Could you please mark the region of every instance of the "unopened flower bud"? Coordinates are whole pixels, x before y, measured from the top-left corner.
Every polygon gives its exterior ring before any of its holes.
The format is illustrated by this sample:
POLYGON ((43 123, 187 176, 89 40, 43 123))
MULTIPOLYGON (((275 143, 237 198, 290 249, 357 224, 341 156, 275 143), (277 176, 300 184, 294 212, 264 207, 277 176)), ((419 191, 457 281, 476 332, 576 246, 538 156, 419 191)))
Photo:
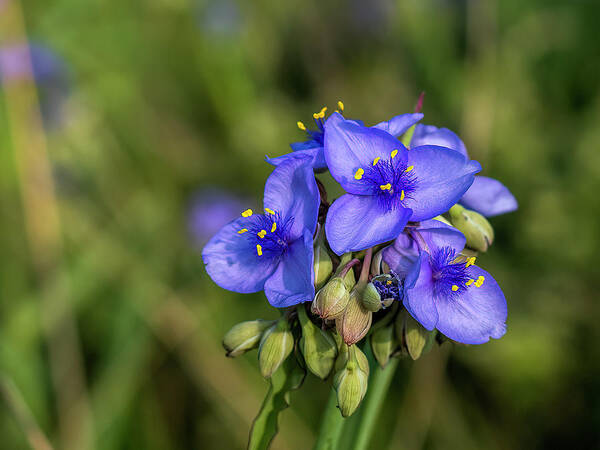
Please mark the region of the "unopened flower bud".
POLYGON ((262 335, 265 330, 275 322, 259 319, 251 321, 246 321, 238 324, 231 328, 225 335, 223 341, 223 346, 227 352, 227 357, 235 357, 241 355, 250 350, 258 347, 262 335))
POLYGON ((336 391, 339 408, 343 417, 347 417, 353 414, 360 404, 367 390, 369 373, 368 362, 360 350, 353 346, 348 349, 348 359, 344 367, 336 373, 333 381, 333 385, 336 391), (357 355, 362 355, 362 358, 357 355))
POLYGON ((361 298, 362 305, 368 310, 372 312, 376 312, 380 310, 382 306, 381 297, 377 289, 373 283, 368 283, 364 289, 361 298))
POLYGON ((363 305, 361 299, 364 286, 355 286, 351 293, 347 306, 342 315, 336 318, 336 327, 344 342, 349 345, 354 344, 359 341, 367 334, 372 322, 372 312, 366 309, 363 305))
POLYGON ((460 230, 465 236, 467 240, 467 246, 475 250, 485 252, 493 242, 494 238, 494 232, 491 225, 484 216, 474 211, 466 209, 460 205, 456 204, 449 210, 453 226, 460 230))
POLYGON ((319 378, 324 379, 329 375, 334 365, 337 354, 337 344, 329 331, 323 330, 315 325, 309 318, 303 305, 299 305, 297 309, 302 329, 302 336, 300 340, 300 347, 308 369, 319 378))
POLYGON ((291 332, 286 318, 280 318, 276 324, 267 329, 264 333, 260 342, 258 353, 260 371, 264 378, 269 378, 274 373, 291 353, 294 345, 294 338, 291 332))
POLYGON ((377 361, 382 368, 385 368, 396 347, 397 343, 395 336, 393 323, 389 325, 385 326, 378 329, 373 332, 370 338, 371 347, 374 355, 377 361))
POLYGON ((405 310, 399 313, 395 326, 397 338, 402 341, 404 347, 412 359, 415 360, 430 350, 435 339, 436 330, 428 331, 419 323, 405 310))
POLYGON ((347 306, 350 296, 343 279, 337 276, 331 279, 325 286, 318 291, 312 304, 312 313, 319 316, 323 319, 329 320, 334 319, 340 315, 347 306))
POLYGON ((333 271, 333 264, 330 256, 327 250, 324 240, 324 228, 321 226, 314 243, 314 273, 315 277, 314 284, 317 290, 323 286, 330 277, 333 271))

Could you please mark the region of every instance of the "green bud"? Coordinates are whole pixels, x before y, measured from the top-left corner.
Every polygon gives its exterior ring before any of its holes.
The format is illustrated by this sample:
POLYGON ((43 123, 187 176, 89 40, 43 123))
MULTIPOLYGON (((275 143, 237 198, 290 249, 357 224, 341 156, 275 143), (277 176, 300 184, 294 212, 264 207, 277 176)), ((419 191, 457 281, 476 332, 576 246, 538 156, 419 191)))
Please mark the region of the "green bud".
POLYGON ((262 334, 269 326, 273 325, 274 321, 270 321, 259 319, 251 321, 246 321, 238 324, 231 328, 225 335, 223 341, 223 346, 227 352, 227 357, 235 357, 243 354, 248 351, 258 347, 262 334))
POLYGON ((397 342, 395 338, 394 328, 393 323, 389 325, 375 330, 372 334, 370 338, 371 347, 374 355, 377 361, 382 368, 386 366, 397 345, 397 342))
POLYGON ((361 301, 363 286, 356 286, 351 292, 347 306, 342 315, 336 318, 336 327, 344 342, 349 345, 354 344, 359 341, 367 334, 372 322, 372 312, 368 310, 363 306, 361 301))
POLYGON ((324 240, 324 227, 320 227, 317 237, 314 242, 314 270, 315 278, 314 285, 317 290, 321 288, 330 277, 333 271, 333 264, 330 256, 327 250, 324 240))
POLYGON ((449 210, 453 226, 460 230, 465 236, 467 240, 467 246, 475 250, 485 252, 493 242, 494 238, 494 232, 491 225, 484 216, 474 211, 469 210, 457 204, 449 210))
POLYGON ((349 300, 349 293, 343 279, 336 276, 331 279, 322 289, 318 291, 313 301, 311 309, 312 313, 319 316, 325 320, 329 320, 334 319, 340 315, 345 309, 349 300))
POLYGON ((302 329, 302 336, 300 340, 300 347, 308 369, 319 378, 323 379, 327 378, 333 367, 338 352, 336 343, 330 332, 317 327, 309 318, 303 305, 299 305, 297 309, 302 329))
MULTIPOLYGON (((349 293, 354 286, 356 282, 354 274, 354 271, 350 268, 343 277, 344 282, 349 293)), ((346 265, 347 263, 351 261, 353 256, 351 252, 342 255, 338 267, 336 271, 336 276, 339 275, 346 265)))
POLYGON ((353 357, 356 358, 358 364, 360 368, 368 374, 369 372, 369 363, 367 358, 365 354, 356 346, 349 346, 343 342, 340 343, 339 351, 338 356, 335 363, 335 371, 338 372, 344 368, 348 362, 351 352, 353 353, 353 357))
POLYGON ((264 378, 269 378, 274 373, 291 353, 294 345, 294 338, 291 332, 286 318, 282 317, 276 324, 267 329, 264 333, 260 342, 258 353, 260 371, 264 378))
POLYGON ((436 330, 428 331, 409 314, 406 310, 402 310, 396 321, 396 335, 403 343, 405 349, 413 360, 417 360, 431 349, 437 332, 436 330))
POLYGON ((336 390, 338 405, 343 417, 347 417, 353 414, 359 406, 367 391, 369 371, 368 370, 368 362, 362 353, 354 345, 348 349, 348 360, 343 368, 335 374, 333 385, 336 390), (361 354, 363 358, 357 356, 361 354))
POLYGON ((381 297, 379 293, 373 283, 368 283, 366 287, 364 288, 361 299, 362 305, 368 310, 372 312, 376 312, 380 310, 382 306, 381 297))

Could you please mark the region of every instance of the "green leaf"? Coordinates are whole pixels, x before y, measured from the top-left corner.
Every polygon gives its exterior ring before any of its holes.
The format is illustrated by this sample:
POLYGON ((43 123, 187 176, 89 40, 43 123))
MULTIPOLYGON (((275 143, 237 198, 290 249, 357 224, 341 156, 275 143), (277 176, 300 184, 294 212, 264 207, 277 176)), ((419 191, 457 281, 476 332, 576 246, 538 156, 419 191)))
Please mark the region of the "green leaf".
POLYGON ((273 439, 278 431, 278 425, 279 413, 285 409, 290 405, 289 392, 300 387, 306 375, 306 371, 300 367, 295 357, 289 357, 285 361, 273 374, 269 380, 270 384, 269 389, 258 414, 254 421, 250 434, 248 445, 248 450, 259 450, 268 449, 273 439))

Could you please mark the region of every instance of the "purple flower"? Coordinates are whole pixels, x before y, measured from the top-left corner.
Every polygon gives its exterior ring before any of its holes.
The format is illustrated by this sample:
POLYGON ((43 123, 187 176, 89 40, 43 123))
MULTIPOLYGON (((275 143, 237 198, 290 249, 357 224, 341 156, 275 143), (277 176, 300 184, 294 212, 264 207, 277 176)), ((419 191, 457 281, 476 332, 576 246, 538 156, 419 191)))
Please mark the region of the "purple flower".
MULTIPOLYGON (((319 113, 314 113, 313 116, 316 126, 316 130, 308 129, 302 122, 298 122, 298 127, 307 134, 307 140, 290 144, 293 152, 278 157, 272 158, 266 157, 267 162, 276 166, 287 159, 294 158, 299 156, 311 158, 313 169, 323 169, 327 167, 324 153, 325 131, 325 113, 327 109, 325 106, 319 113)), ((423 114, 420 113, 398 115, 388 121, 378 123, 370 128, 375 128, 383 130, 396 137, 400 136, 406 132, 411 126, 415 124, 423 118, 423 114)), ((362 127, 364 122, 358 120, 345 119, 362 127)), ((343 112, 343 103, 338 102, 338 106, 343 112)))
POLYGON ((215 283, 228 290, 243 293, 257 292, 264 289, 268 300, 274 307, 284 307, 312 300, 314 296, 313 249, 313 237, 316 227, 320 198, 309 159, 296 158, 279 165, 267 179, 264 194, 264 214, 255 214, 250 210, 244 211, 241 217, 224 226, 205 246, 202 257, 208 273, 215 283))
POLYGON ((422 145, 409 151, 390 133, 395 131, 394 119, 382 126, 367 128, 345 119, 335 112, 326 122, 324 150, 326 162, 332 175, 341 185, 347 193, 335 201, 329 209, 325 225, 328 241, 333 251, 338 254, 361 250, 394 239, 399 236, 408 221, 423 221, 445 212, 459 200, 472 184, 475 174, 482 169, 478 162, 469 160, 458 152, 434 145, 422 145))
POLYGON ((479 344, 487 342, 490 338, 499 338, 505 334, 506 328, 507 306, 503 292, 491 275, 474 264, 475 258, 458 257, 464 247, 466 240, 462 233, 454 228, 436 220, 428 220, 414 227, 407 227, 407 233, 384 251, 384 259, 393 271, 405 275, 403 299, 403 303, 408 312, 428 330, 437 329, 452 340, 468 344, 479 344))
MULTIPOLYGON (((500 181, 483 176, 476 176, 474 182, 470 188, 460 200, 459 203, 466 207, 489 217, 506 213, 516 210, 518 206, 515 198, 509 190, 500 181)), ((430 125, 424 125, 420 124, 415 127, 415 131, 411 141, 411 148, 424 145, 437 145, 449 148, 457 151, 468 158, 466 147, 460 138, 453 132, 445 128, 440 128, 430 125)))
POLYGON ((214 188, 209 188, 197 192, 191 200, 188 218, 188 225, 190 233, 195 243, 201 247, 205 245, 208 240, 226 224, 237 217, 247 204, 240 198, 232 193, 214 188))
POLYGON ((53 51, 46 47, 38 44, 29 44, 23 43, 0 48, 0 83, 8 83, 33 79, 37 85, 42 115, 45 125, 53 126, 61 120, 61 109, 69 91, 69 84, 67 71, 63 62, 53 51))

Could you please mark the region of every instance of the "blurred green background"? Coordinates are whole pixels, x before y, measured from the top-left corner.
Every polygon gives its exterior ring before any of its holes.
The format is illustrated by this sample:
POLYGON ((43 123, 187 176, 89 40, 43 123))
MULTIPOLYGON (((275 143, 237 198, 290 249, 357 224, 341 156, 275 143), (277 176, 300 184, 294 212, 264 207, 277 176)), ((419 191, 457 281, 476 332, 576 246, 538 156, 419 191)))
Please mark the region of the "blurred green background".
MULTIPOLYGON (((309 1, 62 0, 46 1, 0 0, 0 52, 30 41, 44 56, 36 63, 37 97, 28 60, 4 77, 0 91, 0 394, 0 449, 46 449, 48 439, 56 449, 242 449, 267 386, 256 370, 256 352, 234 360, 225 358, 219 339, 234 324, 245 319, 278 317, 261 294, 243 296, 219 289, 206 276, 199 253, 212 217, 231 194, 245 207, 260 205, 263 184, 271 169, 262 158, 287 153, 289 142, 303 139, 295 121, 310 122, 311 113, 342 98, 348 115, 372 124, 412 110, 419 93, 425 90, 424 122, 456 130, 486 174, 504 181, 520 202, 519 211, 491 220, 496 230, 496 245, 478 260, 502 285, 510 307, 506 337, 482 346, 443 346, 417 362, 401 364, 379 423, 372 449, 483 449, 600 448, 600 299, 598 294, 600 233, 600 5, 598 1, 507 0, 309 1), (195 204, 206 197, 219 199, 216 205, 195 204)), ((329 387, 309 376, 301 390, 294 392, 273 449, 310 449, 329 387)), ((5 52, 4 73, 15 55, 5 52)))

